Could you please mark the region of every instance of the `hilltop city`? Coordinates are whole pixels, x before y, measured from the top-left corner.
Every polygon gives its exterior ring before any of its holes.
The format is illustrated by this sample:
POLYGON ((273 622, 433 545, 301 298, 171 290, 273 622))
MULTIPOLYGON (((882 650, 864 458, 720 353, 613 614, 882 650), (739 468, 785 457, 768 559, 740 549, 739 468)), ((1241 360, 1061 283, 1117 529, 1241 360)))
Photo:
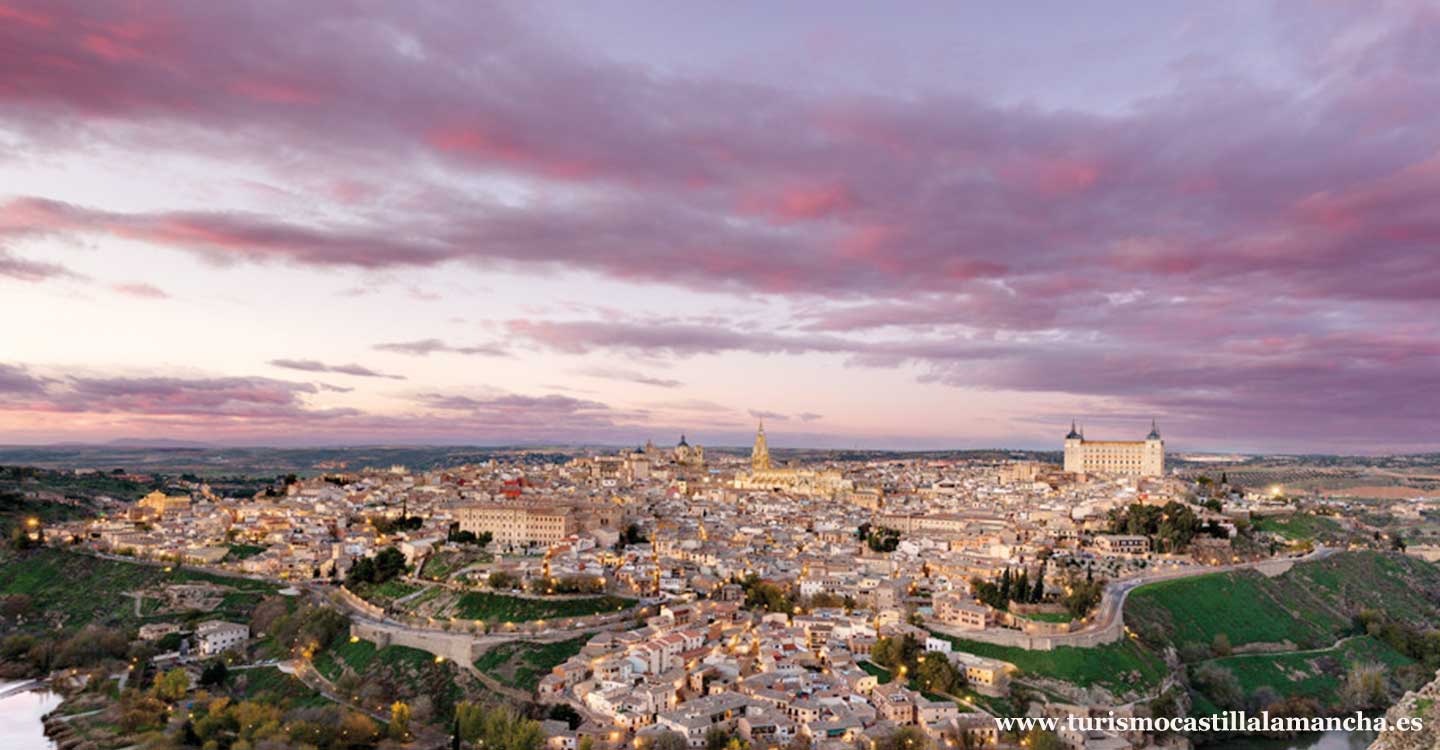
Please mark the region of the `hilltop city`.
MULTIPOLYGON (((1354 706, 1380 708, 1419 683, 1437 655, 1420 624, 1440 609, 1435 541, 1392 525, 1434 517, 1440 501, 1421 497, 1366 504, 1271 486, 1244 487, 1220 469, 1167 470, 1164 438, 1154 423, 1138 441, 1093 440, 1073 423, 1061 443, 1063 461, 899 459, 786 463, 775 458, 760 424, 748 459, 719 454, 687 440, 536 464, 500 460, 422 471, 396 466, 287 475, 245 496, 218 492, 202 478, 178 479, 130 501, 101 495, 92 513, 23 518, 0 576, 6 607, 5 664, 68 668, 75 709, 113 718, 108 730, 78 720, 47 725, 65 746, 120 747, 142 732, 158 742, 204 741, 220 728, 177 718, 177 706, 214 717, 244 705, 272 706, 279 736, 315 731, 314 746, 342 743, 294 712, 306 700, 338 712, 360 742, 482 744, 497 711, 554 750, 633 747, 788 748, 1049 746, 1114 750, 1190 742, 1185 738, 1106 730, 1018 736, 997 728, 997 715, 1176 715, 1249 705, 1311 716, 1354 706), (120 587, 79 597, 27 583, 26 565, 75 574, 120 587), (1252 652, 1297 684, 1316 679, 1325 689, 1292 690, 1272 673, 1252 678, 1229 661, 1252 652), (1349 589, 1380 568, 1412 610, 1349 589), (43 632, 77 626, 89 639, 45 644, 43 632), (1339 587, 1335 600, 1312 602, 1315 580, 1339 587), (1194 608, 1218 583, 1227 594, 1206 612, 1194 608), (1322 667, 1291 655, 1333 649, 1322 667), (133 689, 153 683, 148 704, 133 689)), ((63 472, 79 480, 145 481, 92 467, 63 472)), ((74 509, 63 493, 31 491, 27 500, 74 509)))

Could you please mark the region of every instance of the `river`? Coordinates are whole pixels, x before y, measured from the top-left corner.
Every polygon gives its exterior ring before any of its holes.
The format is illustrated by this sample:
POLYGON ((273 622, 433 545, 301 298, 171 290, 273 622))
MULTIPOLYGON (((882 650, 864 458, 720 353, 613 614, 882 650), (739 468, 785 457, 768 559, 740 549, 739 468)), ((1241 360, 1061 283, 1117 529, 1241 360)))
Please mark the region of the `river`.
MULTIPOLYGON (((55 746, 43 733, 42 717, 61 703, 62 697, 42 686, 31 688, 0 699, 0 748, 7 750, 52 750, 55 746)), ((21 683, 17 681, 0 681, 0 694, 21 683)))

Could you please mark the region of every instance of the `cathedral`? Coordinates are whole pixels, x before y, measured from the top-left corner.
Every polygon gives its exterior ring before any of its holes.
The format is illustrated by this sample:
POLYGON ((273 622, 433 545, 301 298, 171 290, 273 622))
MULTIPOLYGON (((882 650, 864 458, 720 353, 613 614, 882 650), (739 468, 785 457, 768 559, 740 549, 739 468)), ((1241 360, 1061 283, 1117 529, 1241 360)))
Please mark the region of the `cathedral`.
POLYGON ((844 478, 841 472, 832 470, 818 471, 809 469, 787 468, 775 468, 772 463, 762 421, 758 426, 751 456, 751 470, 748 474, 740 473, 735 476, 734 485, 737 489, 764 491, 775 491, 812 496, 833 496, 840 492, 853 489, 853 482, 844 478))
POLYGON ((751 462, 752 470, 757 471, 770 470, 772 467, 763 425, 763 420, 760 420, 752 451, 751 462))
POLYGON ((659 464, 669 463, 695 467, 703 466, 705 459, 703 446, 689 444, 684 434, 682 434, 677 445, 671 450, 667 452, 663 451, 654 445, 652 441, 647 441, 642 452, 651 459, 652 463, 659 464))

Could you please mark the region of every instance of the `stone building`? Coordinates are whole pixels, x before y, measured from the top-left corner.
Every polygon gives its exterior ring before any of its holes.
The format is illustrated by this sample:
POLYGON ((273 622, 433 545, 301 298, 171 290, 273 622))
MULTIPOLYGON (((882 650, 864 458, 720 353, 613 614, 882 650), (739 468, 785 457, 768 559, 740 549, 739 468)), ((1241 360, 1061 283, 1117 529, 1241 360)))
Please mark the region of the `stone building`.
POLYGON ((1156 426, 1152 420, 1152 429, 1143 441, 1098 441, 1086 439, 1082 430, 1077 430, 1074 423, 1064 441, 1064 471, 1080 474, 1100 473, 1142 477, 1156 477, 1164 475, 1164 442, 1156 426))

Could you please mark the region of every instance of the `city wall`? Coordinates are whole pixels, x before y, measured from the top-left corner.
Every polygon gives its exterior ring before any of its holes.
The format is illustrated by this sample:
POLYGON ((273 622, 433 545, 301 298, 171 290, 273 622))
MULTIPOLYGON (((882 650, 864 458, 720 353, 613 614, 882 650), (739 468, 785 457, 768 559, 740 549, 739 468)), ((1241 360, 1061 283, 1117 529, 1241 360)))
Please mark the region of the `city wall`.
POLYGON ((467 635, 418 630, 360 620, 351 620, 350 636, 375 642, 380 648, 390 645, 405 646, 422 650, 462 664, 471 664, 477 656, 475 640, 467 635))

